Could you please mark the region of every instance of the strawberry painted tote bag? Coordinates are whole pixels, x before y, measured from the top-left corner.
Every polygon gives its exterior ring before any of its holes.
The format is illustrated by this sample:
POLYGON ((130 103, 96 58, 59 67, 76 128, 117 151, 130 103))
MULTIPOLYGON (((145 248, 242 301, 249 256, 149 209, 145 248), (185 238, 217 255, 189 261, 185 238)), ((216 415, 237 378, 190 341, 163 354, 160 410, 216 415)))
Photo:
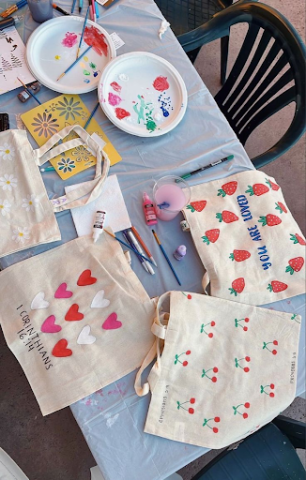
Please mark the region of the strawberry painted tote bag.
POLYGON ((0 257, 37 245, 56 241, 62 239, 54 213, 84 205, 91 202, 99 196, 108 173, 110 162, 100 145, 79 125, 67 127, 54 135, 39 149, 34 150, 28 140, 25 130, 8 130, 0 133, 0 226, 1 230, 0 241, 0 257), (90 150, 97 158, 95 178, 78 188, 59 198, 49 200, 38 166, 42 165, 55 156, 80 145, 90 150), (54 146, 69 134, 72 130, 80 137, 54 146), (88 198, 83 196, 90 194, 88 198))
POLYGON ((203 280, 204 289, 210 281, 211 295, 253 305, 261 305, 305 293, 305 240, 298 226, 287 207, 280 187, 276 183, 274 179, 259 171, 253 170, 233 175, 227 178, 191 187, 191 203, 184 209, 183 213, 190 226, 192 236, 199 255, 207 271, 203 280))
POLYGON ((43 414, 46 415, 67 406, 124 376, 140 366, 143 358, 155 339, 150 330, 154 315, 154 302, 148 296, 129 264, 118 242, 103 232, 96 244, 87 236, 78 238, 61 246, 11 266, 0 273, 0 321, 7 344, 23 368, 43 414))
POLYGON ((136 376, 135 387, 136 393, 141 396, 151 391, 152 395, 144 428, 145 432, 173 440, 209 448, 222 448, 245 437, 269 422, 287 407, 295 397, 298 348, 301 317, 199 294, 174 291, 161 296, 157 305, 157 313, 152 329, 157 339, 136 376), (157 359, 150 372, 146 383, 141 387, 141 373, 157 354, 157 359), (159 311, 170 295, 170 306, 162 316, 159 311))

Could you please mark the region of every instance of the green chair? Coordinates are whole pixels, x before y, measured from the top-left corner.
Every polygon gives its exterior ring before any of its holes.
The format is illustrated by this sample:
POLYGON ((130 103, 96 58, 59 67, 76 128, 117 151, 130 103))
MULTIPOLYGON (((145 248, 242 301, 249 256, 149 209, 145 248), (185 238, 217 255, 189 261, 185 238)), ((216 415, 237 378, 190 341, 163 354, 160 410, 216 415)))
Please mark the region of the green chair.
POLYGON ((306 424, 293 420, 283 416, 278 416, 275 420, 262 428, 248 437, 235 449, 224 451, 199 472, 192 480, 305 480, 306 476, 306 472, 294 448, 300 448, 305 449, 306 435, 306 424))
POLYGON ((229 28, 240 23, 248 23, 248 31, 240 51, 228 77, 215 99, 243 146, 257 126, 289 104, 295 102, 295 111, 293 119, 288 129, 281 139, 266 152, 252 159, 254 166, 260 168, 284 154, 302 135, 305 131, 306 119, 306 52, 305 47, 297 32, 287 19, 277 11, 264 4, 252 2, 239 2, 222 11, 213 17, 209 23, 177 38, 187 53, 217 39, 227 37, 229 28), (261 66, 257 68, 262 60, 261 66))
MULTIPOLYGON (((233 0, 155 0, 156 3, 166 19, 171 24, 171 28, 179 40, 180 36, 184 34, 184 38, 187 39, 194 29, 204 24, 209 26, 209 22, 212 17, 233 4, 233 0)), ((221 84, 225 82, 228 55, 229 37, 229 29, 227 35, 221 38, 221 84)), ((188 55, 193 64, 200 50, 200 46, 188 52, 188 55)), ((239 0, 240 2, 246 0, 239 0)))

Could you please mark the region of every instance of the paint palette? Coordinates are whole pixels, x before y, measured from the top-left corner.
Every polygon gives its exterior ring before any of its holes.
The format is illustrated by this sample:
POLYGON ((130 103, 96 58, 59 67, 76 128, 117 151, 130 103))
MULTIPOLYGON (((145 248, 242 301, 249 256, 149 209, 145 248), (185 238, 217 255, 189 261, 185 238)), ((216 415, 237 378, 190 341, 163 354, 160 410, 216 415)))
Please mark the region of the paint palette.
POLYGON ((110 60, 116 57, 115 47, 111 38, 107 32, 95 22, 87 21, 81 48, 80 54, 92 45, 91 50, 62 78, 58 81, 55 80, 75 61, 84 22, 84 18, 75 16, 66 16, 52 19, 44 23, 34 31, 27 42, 26 51, 26 61, 33 75, 43 84, 55 91, 68 94, 80 94, 89 92, 97 88, 100 75, 110 60))
POLYGON ((119 128, 128 133, 142 137, 153 137, 162 135, 170 131, 177 126, 184 116, 187 105, 187 91, 183 80, 175 68, 168 62, 162 58, 150 53, 142 52, 124 54, 114 60, 107 65, 100 78, 98 90, 100 104, 107 117, 119 128))

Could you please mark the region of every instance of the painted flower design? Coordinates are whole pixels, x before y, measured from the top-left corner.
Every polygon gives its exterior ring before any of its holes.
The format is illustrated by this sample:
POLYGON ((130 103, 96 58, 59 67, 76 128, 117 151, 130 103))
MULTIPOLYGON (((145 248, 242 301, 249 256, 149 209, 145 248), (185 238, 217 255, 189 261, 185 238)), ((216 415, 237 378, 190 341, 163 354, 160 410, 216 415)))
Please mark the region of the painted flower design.
POLYGON ((17 185, 17 178, 16 178, 11 174, 4 174, 4 176, 2 177, 0 177, 0 187, 4 188, 2 189, 5 190, 12 191, 13 187, 16 187, 17 185))
POLYGON ((81 116, 82 107, 78 106, 80 105, 80 101, 75 101, 74 103, 74 99, 72 96, 69 101, 65 96, 62 101, 57 101, 60 106, 56 108, 57 110, 61 112, 58 116, 65 116, 65 120, 68 121, 71 115, 73 122, 76 118, 76 116, 81 116))
POLYGON ((0 213, 4 216, 8 215, 10 212, 11 205, 8 200, 4 199, 5 200, 0 199, 0 213))
POLYGON ((22 243, 30 238, 30 233, 29 228, 25 227, 18 227, 13 230, 13 234, 12 239, 13 240, 17 243, 22 243))
POLYGON ((4 145, 0 145, 0 159, 7 160, 12 160, 14 156, 15 152, 15 150, 12 146, 7 143, 2 144, 4 145))
POLYGON ((59 170, 65 172, 63 173, 71 172, 75 167, 75 162, 69 158, 65 159, 66 158, 62 158, 61 161, 57 162, 57 163, 59 170))
POLYGON ((76 147, 75 148, 72 153, 72 155, 76 157, 76 159, 75 157, 76 162, 88 161, 90 157, 90 155, 86 148, 81 145, 76 147))
POLYGON ((37 205, 39 201, 34 194, 30 194, 32 195, 27 195, 27 197, 22 200, 22 207, 26 209, 26 211, 30 211, 34 212, 37 205))
POLYGON ((42 136, 42 135, 46 138, 55 134, 58 130, 59 125, 56 118, 53 118, 51 113, 47 114, 46 112, 41 113, 43 114, 38 113, 36 118, 34 116, 34 121, 31 125, 36 128, 34 128, 34 132, 38 132, 38 136, 42 136))

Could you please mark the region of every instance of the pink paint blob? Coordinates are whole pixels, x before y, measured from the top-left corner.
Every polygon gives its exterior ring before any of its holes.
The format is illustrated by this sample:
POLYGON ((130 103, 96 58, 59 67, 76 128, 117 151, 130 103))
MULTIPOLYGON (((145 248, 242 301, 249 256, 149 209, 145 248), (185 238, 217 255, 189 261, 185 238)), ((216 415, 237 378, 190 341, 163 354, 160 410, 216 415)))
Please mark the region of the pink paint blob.
POLYGON ((66 47, 71 48, 77 43, 77 38, 78 40, 77 34, 68 32, 65 34, 65 38, 61 41, 62 45, 66 47))
POLYGON ((166 77, 164 77, 160 76, 156 78, 153 83, 153 87, 158 91, 163 91, 168 89, 169 88, 169 84, 166 77))
POLYGON ((114 83, 113 81, 110 85, 116 92, 120 93, 122 88, 118 83, 114 81, 114 83))
POLYGON ((103 56, 101 55, 107 56, 108 52, 108 46, 105 40, 105 38, 104 34, 99 31, 98 29, 93 26, 89 27, 86 27, 84 33, 84 40, 86 44, 93 47, 93 49, 98 55, 103 56))
POLYGON ((119 105, 122 100, 119 96, 114 94, 111 92, 109 92, 108 99, 109 104, 113 106, 115 106, 119 105))
POLYGON ((131 114, 127 111, 124 109, 120 108, 116 108, 115 110, 116 116, 119 120, 121 120, 125 118, 130 116, 131 114))

